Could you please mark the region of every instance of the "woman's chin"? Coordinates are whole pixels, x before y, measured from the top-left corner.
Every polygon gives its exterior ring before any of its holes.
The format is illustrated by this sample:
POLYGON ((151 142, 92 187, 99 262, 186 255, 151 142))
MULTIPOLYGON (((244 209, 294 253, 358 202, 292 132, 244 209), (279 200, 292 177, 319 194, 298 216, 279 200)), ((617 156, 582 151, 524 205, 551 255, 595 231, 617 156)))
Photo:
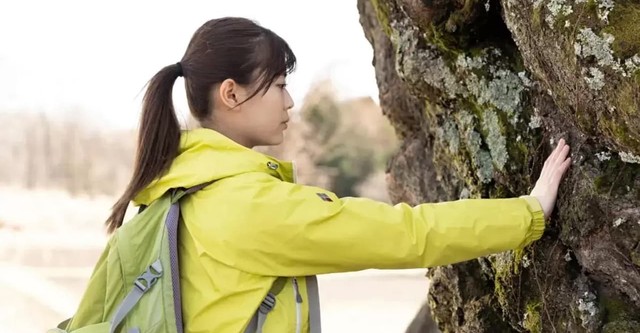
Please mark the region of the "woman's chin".
POLYGON ((284 134, 282 133, 278 134, 280 135, 275 135, 267 140, 264 140, 262 144, 260 145, 265 146, 276 146, 282 144, 284 141, 284 134))
POLYGON ((284 136, 282 135, 279 136, 281 137, 276 138, 271 145, 274 146, 276 146, 282 144, 284 141, 284 136))

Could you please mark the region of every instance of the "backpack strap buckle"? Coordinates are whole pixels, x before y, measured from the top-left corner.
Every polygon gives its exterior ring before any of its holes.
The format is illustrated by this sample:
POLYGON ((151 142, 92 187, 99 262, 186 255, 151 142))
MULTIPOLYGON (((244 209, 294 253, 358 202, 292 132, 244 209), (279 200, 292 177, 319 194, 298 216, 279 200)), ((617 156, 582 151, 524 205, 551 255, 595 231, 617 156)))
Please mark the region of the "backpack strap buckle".
POLYGON ((158 259, 148 267, 146 271, 136 278, 134 285, 143 293, 153 286, 162 275, 163 271, 161 263, 159 259, 158 259))
POLYGON ((266 315, 268 313, 275 307, 276 301, 275 295, 271 294, 273 293, 268 293, 261 303, 259 308, 259 312, 266 315))

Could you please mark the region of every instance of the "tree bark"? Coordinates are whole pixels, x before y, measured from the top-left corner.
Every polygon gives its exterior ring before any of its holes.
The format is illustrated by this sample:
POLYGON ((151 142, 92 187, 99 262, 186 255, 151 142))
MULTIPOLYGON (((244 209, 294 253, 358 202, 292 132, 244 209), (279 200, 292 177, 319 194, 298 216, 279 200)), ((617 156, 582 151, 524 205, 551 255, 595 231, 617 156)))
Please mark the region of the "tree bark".
MULTIPOLYGON (((640 332, 640 24, 640 2, 628 0, 359 0, 360 23, 375 52, 373 58, 382 109, 404 144, 389 164, 388 183, 391 200, 413 203, 474 198, 512 197, 529 193, 545 159, 561 137, 570 143, 574 162, 560 188, 557 206, 543 238, 522 251, 501 253, 458 264, 430 269, 427 276, 432 280, 427 303, 418 316, 432 316, 442 332, 640 332)), ((416 318, 410 332, 428 332, 428 319, 416 318)))

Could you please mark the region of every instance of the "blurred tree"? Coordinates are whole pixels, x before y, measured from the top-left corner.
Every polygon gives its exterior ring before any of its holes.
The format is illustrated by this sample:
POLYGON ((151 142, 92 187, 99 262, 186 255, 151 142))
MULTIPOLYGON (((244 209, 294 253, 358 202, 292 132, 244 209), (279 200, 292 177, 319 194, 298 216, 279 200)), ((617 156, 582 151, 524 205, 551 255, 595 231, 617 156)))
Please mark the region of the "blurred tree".
POLYGON ((300 111, 301 119, 306 125, 302 136, 305 143, 303 151, 309 154, 315 165, 324 170, 330 177, 328 187, 339 196, 354 196, 361 195, 358 190, 359 186, 377 170, 383 169, 387 159, 395 147, 393 133, 385 119, 380 115, 373 114, 380 110, 371 99, 359 99, 339 102, 333 87, 329 81, 323 81, 316 85, 309 93, 300 111), (382 138, 387 144, 377 145, 377 138, 382 138))

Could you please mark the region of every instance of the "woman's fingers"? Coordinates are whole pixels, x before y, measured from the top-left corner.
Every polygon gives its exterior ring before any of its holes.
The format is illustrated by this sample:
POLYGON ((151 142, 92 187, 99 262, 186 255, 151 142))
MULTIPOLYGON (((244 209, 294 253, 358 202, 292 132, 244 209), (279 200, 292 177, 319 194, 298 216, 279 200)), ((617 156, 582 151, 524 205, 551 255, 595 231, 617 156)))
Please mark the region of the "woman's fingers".
POLYGON ((561 180, 570 166, 572 161, 571 158, 566 158, 556 171, 553 178, 554 183, 559 184, 561 180))
POLYGON ((571 159, 568 158, 570 150, 570 146, 565 143, 564 139, 560 139, 558 145, 550 157, 550 164, 547 166, 549 170, 547 170, 549 174, 548 175, 553 183, 557 188, 563 176, 567 170, 571 163, 571 159))
POLYGON ((566 160, 570 149, 568 145, 565 145, 560 151, 557 157, 556 156, 555 164, 556 168, 563 164, 566 160))
POLYGON ((567 147, 564 139, 560 139, 556 147, 552 153, 549 157, 550 163, 552 166, 556 163, 557 163, 559 156, 564 148, 567 147))
POLYGON ((569 147, 566 144, 564 139, 560 139, 557 145, 545 161, 545 162, 541 171, 540 178, 545 178, 549 177, 553 175, 553 170, 557 167, 558 161, 562 153, 562 150, 569 147))

